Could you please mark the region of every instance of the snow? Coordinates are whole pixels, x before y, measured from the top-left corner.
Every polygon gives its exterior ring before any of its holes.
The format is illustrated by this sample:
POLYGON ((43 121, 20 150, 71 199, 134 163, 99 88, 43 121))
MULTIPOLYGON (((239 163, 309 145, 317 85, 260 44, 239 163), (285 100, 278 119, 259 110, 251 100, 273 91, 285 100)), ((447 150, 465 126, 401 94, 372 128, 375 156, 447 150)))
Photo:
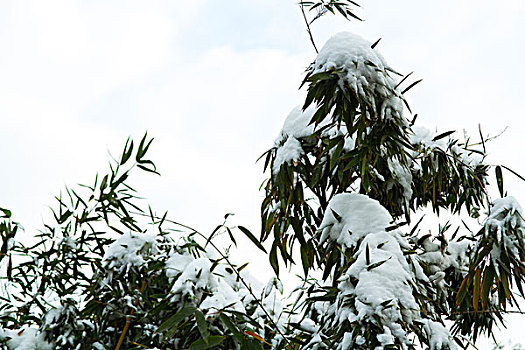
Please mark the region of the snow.
POLYGON ((306 318, 300 322, 300 327, 305 330, 313 333, 318 331, 320 328, 320 326, 318 325, 313 321, 310 319, 306 318))
POLYGON ((188 298, 197 302, 202 299, 205 294, 210 294, 198 306, 202 309, 214 309, 219 310, 227 307, 240 312, 245 312, 242 300, 242 295, 236 291, 226 278, 221 276, 229 274, 223 267, 223 274, 219 273, 220 270, 211 271, 212 263, 208 257, 195 258, 190 255, 183 255, 176 253, 166 261, 166 267, 167 275, 173 283, 170 293, 172 296, 172 301, 179 301, 188 298))
POLYGON ((520 253, 520 248, 525 244, 524 240, 525 236, 525 222, 522 208, 515 198, 510 196, 494 200, 486 221, 484 233, 487 236, 492 234, 499 243, 499 247, 493 246, 490 257, 495 267, 498 267, 500 255, 502 249, 509 254, 513 255, 516 260, 521 260, 520 253))
POLYGON ((397 158, 389 158, 388 161, 388 166, 392 174, 394 179, 403 187, 403 193, 405 201, 408 203, 412 197, 413 193, 412 187, 412 174, 410 170, 405 166, 401 164, 397 158))
MULTIPOLYGON (((394 335, 402 340, 407 337, 399 324, 403 322, 410 322, 417 317, 419 308, 414 298, 412 286, 415 282, 411 270, 398 242, 392 233, 381 231, 365 236, 355 257, 357 258, 345 274, 345 278, 339 286, 341 290, 347 289, 351 277, 355 277, 358 281, 356 285, 351 287, 352 293, 356 297, 355 306, 357 313, 356 320, 361 321, 371 319, 374 315, 378 315, 383 319, 394 335), (374 264, 378 264, 384 262, 375 268, 369 268, 374 264), (368 265, 366 250, 370 259, 368 265), (403 314, 400 310, 406 310, 403 314)), ((384 340, 391 338, 385 336, 384 340)))
POLYGON ((127 271, 132 267, 142 267, 146 262, 143 257, 145 251, 150 251, 154 254, 157 250, 156 243, 156 236, 144 233, 130 232, 126 232, 110 246, 105 253, 103 260, 105 266, 109 269, 115 269, 120 272, 124 270, 127 271))
POLYGON ((11 338, 7 342, 9 349, 16 350, 53 350, 53 345, 45 341, 42 334, 36 329, 32 328, 25 328, 18 330, 4 330, 0 329, 0 339, 6 339, 7 337, 11 338))
POLYGON ((441 323, 426 319, 422 321, 424 324, 424 329, 427 335, 429 340, 430 350, 435 350, 448 349, 452 350, 457 349, 454 342, 452 337, 449 332, 441 323))
MULTIPOLYGON (((320 227, 321 243, 330 240, 336 242, 344 248, 354 248, 353 262, 337 282, 339 293, 335 303, 328 312, 335 312, 335 324, 377 322, 379 319, 383 327, 383 333, 376 336, 381 349, 398 342, 406 349, 411 343, 406 325, 416 321, 423 322, 431 334, 431 349, 441 349, 445 346, 453 347, 451 335, 439 322, 427 319, 420 311, 420 307, 414 296, 415 292, 424 293, 418 286, 417 279, 438 283, 443 281, 444 273, 438 269, 430 276, 426 275, 419 263, 418 257, 403 254, 411 246, 399 229, 386 231, 386 227, 392 225, 392 218, 386 209, 378 202, 365 195, 353 193, 345 193, 334 196, 329 203, 320 227)), ((445 258, 437 245, 429 241, 423 243, 428 250, 428 258, 433 257, 436 264, 460 265, 458 260, 466 259, 464 243, 452 243, 445 258)), ((352 349, 352 336, 359 336, 348 333, 336 349, 352 349)), ((323 325, 315 332, 318 336, 325 327, 335 327, 333 325, 323 325)))
POLYGON ((317 105, 313 104, 306 108, 304 112, 301 106, 296 106, 289 114, 285 120, 284 124, 281 131, 279 135, 274 142, 275 146, 279 146, 281 142, 289 136, 297 138, 301 138, 305 137, 310 136, 314 133, 315 129, 314 124, 309 124, 314 114, 317 109, 317 105))
POLYGON ((348 32, 341 32, 329 39, 318 54, 316 59, 312 65, 312 74, 337 71, 342 81, 347 84, 362 98, 370 102, 375 110, 377 94, 383 102, 378 111, 380 118, 390 118, 395 117, 401 119, 403 108, 401 94, 396 87, 397 83, 388 72, 390 68, 381 54, 376 50, 371 48, 372 43, 355 34, 348 32))
POLYGON ((507 197, 495 199, 492 204, 491 210, 487 219, 489 221, 493 220, 502 221, 508 218, 511 222, 512 227, 516 227, 518 224, 522 225, 524 216, 523 211, 519 203, 515 198, 511 196, 507 196, 507 197), (518 214, 517 216, 513 214, 518 214))
POLYGON ((433 140, 437 135, 436 133, 424 127, 420 126, 415 126, 412 128, 413 134, 409 135, 410 142, 415 145, 422 145, 425 150, 429 153, 436 149, 446 152, 447 148, 448 148, 447 143, 444 138, 435 141, 433 140))
POLYGON ((273 163, 273 173, 276 174, 278 173, 282 165, 285 163, 297 162, 301 156, 304 152, 299 141, 293 136, 289 136, 283 146, 279 147, 277 151, 275 159, 273 163))
MULTIPOLYGON (((302 146, 299 139, 307 138, 313 135, 315 131, 324 127, 330 122, 328 118, 322 121, 317 127, 310 122, 314 114, 317 109, 317 105, 313 104, 303 111, 301 106, 295 107, 288 115, 280 132, 274 143, 276 150, 276 155, 273 163, 272 170, 274 175, 278 173, 283 164, 293 164, 293 162, 297 162, 304 153, 302 146)), ((355 141, 348 133, 346 126, 342 125, 336 125, 323 130, 320 136, 325 137, 334 138, 340 136, 344 137, 343 151, 348 152, 354 149, 355 141)))
POLYGON ((320 241, 323 242, 330 239, 346 247, 353 247, 364 236, 369 233, 373 233, 382 231, 392 223, 392 218, 388 212, 378 201, 371 199, 365 195, 354 193, 342 193, 333 197, 328 206, 320 226, 321 236, 320 241), (339 221, 337 216, 341 217, 339 221))

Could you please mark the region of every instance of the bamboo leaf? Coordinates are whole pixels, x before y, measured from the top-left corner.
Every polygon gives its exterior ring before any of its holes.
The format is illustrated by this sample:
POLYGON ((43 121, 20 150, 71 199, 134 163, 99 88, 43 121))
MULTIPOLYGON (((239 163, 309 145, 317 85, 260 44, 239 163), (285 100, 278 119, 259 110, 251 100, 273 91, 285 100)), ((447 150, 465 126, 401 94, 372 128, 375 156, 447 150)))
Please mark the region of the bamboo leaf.
POLYGON ((159 327, 157 330, 157 333, 161 332, 165 330, 170 330, 176 327, 178 323, 185 319, 187 317, 195 313, 196 308, 191 306, 188 306, 183 308, 163 322, 159 327))
POLYGON ((469 286, 470 284, 471 273, 469 273, 464 279, 461 284, 456 297, 456 306, 460 305, 465 297, 469 286))
POLYGON ((377 262, 372 264, 367 267, 367 271, 369 271, 380 266, 386 262, 387 261, 391 259, 391 257, 389 257, 389 258, 382 261, 377 262))
POLYGON ((413 87, 422 81, 424 79, 420 79, 416 81, 411 84, 400 93, 404 94, 413 87))
POLYGON ((495 171, 498 187, 501 196, 503 199, 504 195, 503 180, 501 167, 500 166, 496 166, 495 171))
POLYGON ((194 313, 196 318, 198 330, 205 342, 208 343, 209 332, 208 329, 206 320, 204 314, 198 309, 196 309, 194 313))
POLYGON ((265 253, 267 253, 266 249, 262 245, 259 241, 249 230, 242 226, 238 226, 239 230, 245 234, 255 245, 265 253))
POLYGON ((478 309, 478 304, 480 297, 481 276, 481 268, 478 267, 478 268, 475 273, 474 279, 473 294, 473 307, 476 312, 478 309))
POLYGON ((220 336, 211 336, 205 339, 200 339, 194 342, 190 345, 189 350, 203 350, 211 348, 219 345, 225 338, 226 337, 220 336))
POLYGON ((490 291, 494 278, 495 273, 492 265, 485 269, 484 278, 483 278, 481 294, 481 299, 482 307, 485 308, 488 306, 488 299, 490 291))
POLYGON ((381 40, 383 38, 379 38, 378 40, 371 45, 371 49, 374 49, 381 40))
POLYGON ((279 268, 277 254, 277 246, 278 245, 274 244, 270 252, 269 257, 270 263, 276 274, 277 275, 279 275, 279 268))
POLYGON ((432 141, 436 141, 443 138, 448 136, 454 133, 456 131, 454 130, 450 130, 452 131, 448 131, 438 135, 432 139, 432 141))

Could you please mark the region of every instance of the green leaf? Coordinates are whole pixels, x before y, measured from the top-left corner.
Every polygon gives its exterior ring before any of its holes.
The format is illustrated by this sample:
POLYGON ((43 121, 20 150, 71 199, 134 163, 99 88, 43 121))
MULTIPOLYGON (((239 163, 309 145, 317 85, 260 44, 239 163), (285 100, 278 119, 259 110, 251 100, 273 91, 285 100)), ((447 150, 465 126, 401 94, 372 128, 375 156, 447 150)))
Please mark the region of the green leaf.
POLYGON ((500 166, 496 166, 495 170, 498 187, 501 196, 503 199, 504 195, 503 180, 501 167, 500 166))
POLYGON ((102 193, 102 190, 106 188, 108 179, 108 175, 105 175, 100 185, 100 189, 102 193))
POLYGON ((218 225, 212 232, 206 241, 205 245, 204 246, 206 247, 212 239, 214 235, 223 225, 218 225))
POLYGON ((369 265, 370 265, 370 255, 369 246, 367 242, 366 249, 366 254, 365 252, 366 256, 365 254, 366 260, 366 264, 369 265))
POLYGON ((277 255, 277 246, 278 245, 274 244, 271 249, 269 257, 270 263, 276 274, 277 275, 279 275, 279 267, 277 255))
POLYGON ((400 93, 404 94, 413 87, 422 81, 424 79, 420 79, 416 81, 411 84, 400 93))
POLYGON ((0 218, 10 218, 12 214, 10 210, 2 208, 0 208, 0 210, 3 214, 0 218))
POLYGON ((478 303, 480 298, 481 276, 481 269, 479 266, 475 273, 474 277, 473 296, 473 307, 476 312, 478 309, 478 303))
POLYGON ((207 342, 207 338, 209 337, 209 333, 206 320, 204 314, 198 309, 196 309, 194 313, 196 318, 198 328, 199 332, 204 340, 207 342))
POLYGON ((241 343, 244 337, 237 327, 233 322, 230 317, 223 313, 222 312, 219 316, 219 317, 223 323, 232 333, 236 339, 241 343))
POLYGON ((136 156, 136 160, 137 162, 141 162, 143 157, 147 152, 147 151, 151 144, 154 139, 153 137, 146 145, 147 136, 147 132, 146 132, 143 137, 139 145, 136 156))
POLYGON ((120 164, 122 165, 126 163, 130 158, 132 154, 133 148, 133 141, 132 139, 130 144, 129 142, 130 140, 129 136, 124 147, 123 155, 122 153, 120 164), (129 144, 129 148, 128 146, 128 142, 129 144))
POLYGON ((482 284, 481 297, 481 303, 483 308, 486 308, 488 304, 488 299, 490 291, 491 290, 495 274, 495 272, 493 267, 491 264, 485 271, 483 280, 482 284))
POLYGON ((410 72, 409 74, 405 75, 402 79, 394 88, 394 90, 398 88, 406 79, 414 73, 415 72, 410 72))
POLYGON ((391 257, 389 257, 389 258, 382 261, 377 262, 372 264, 367 267, 367 271, 369 271, 380 266, 386 262, 387 261, 391 259, 391 257))
POLYGON ((236 241, 229 227, 225 226, 227 227, 225 227, 228 234, 231 240, 234 244, 236 247, 237 245, 236 241))
POLYGON ((456 297, 456 306, 460 305, 465 297, 467 293, 469 285, 470 285, 471 274, 469 273, 464 279, 461 284, 456 297))
POLYGON ((170 330, 176 327, 178 323, 179 323, 187 317, 193 314, 194 314, 197 309, 195 307, 189 306, 183 308, 163 322, 159 327, 156 332, 161 332, 165 330, 170 330))
POLYGON ((157 169, 150 169, 140 164, 137 164, 137 167, 145 171, 149 172, 159 175, 161 174, 155 170, 157 169))
POLYGON ((374 49, 380 41, 382 38, 379 38, 378 40, 371 45, 371 49, 374 49))
POLYGON ((202 350, 211 348, 219 345, 225 338, 226 337, 220 336, 209 336, 208 338, 204 339, 200 339, 192 343, 189 348, 191 350, 202 350))
POLYGON ((509 171, 516 176, 522 180, 525 181, 525 178, 513 170, 503 165, 501 165, 501 167, 509 171))
POLYGON ((337 221, 338 222, 340 223, 342 220, 341 214, 340 216, 336 211, 331 208, 331 211, 334 217, 337 221))
POLYGON ((307 244, 301 244, 300 248, 301 258, 303 269, 305 276, 307 276, 309 268, 308 248, 307 244))
POLYGON ((440 134, 433 138, 432 141, 436 141, 440 139, 444 138, 454 133, 456 131, 454 130, 450 130, 452 131, 448 131, 440 134))
POLYGON ((259 241, 249 230, 242 226, 238 226, 239 230, 241 230, 255 245, 265 253, 267 253, 266 249, 265 249, 259 241))

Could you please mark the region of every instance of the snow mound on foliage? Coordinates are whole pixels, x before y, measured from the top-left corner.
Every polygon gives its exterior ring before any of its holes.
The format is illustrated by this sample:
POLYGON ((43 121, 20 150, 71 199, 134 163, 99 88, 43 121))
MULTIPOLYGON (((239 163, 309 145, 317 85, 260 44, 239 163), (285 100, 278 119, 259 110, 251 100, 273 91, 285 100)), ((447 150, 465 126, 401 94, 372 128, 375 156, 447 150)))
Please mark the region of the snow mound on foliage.
MULTIPOLYGON (((298 162, 300 158, 304 153, 300 140, 312 136, 315 131, 324 127, 330 122, 329 119, 325 119, 316 127, 314 123, 310 124, 311 120, 317 109, 317 105, 313 104, 304 110, 299 106, 295 107, 288 115, 280 132, 274 143, 276 149, 276 156, 273 163, 272 170, 273 174, 277 174, 283 164, 293 164, 293 162, 298 162)), ((343 150, 347 152, 353 150, 356 142, 348 133, 346 126, 342 125, 329 127, 322 131, 322 136, 327 136, 331 138, 342 136, 345 138, 343 150)))
POLYGON ((187 255, 175 253, 166 262, 166 273, 173 285, 170 292, 172 301, 180 301, 186 298, 193 300, 202 300, 199 306, 203 310, 211 309, 220 310, 226 308, 245 313, 246 311, 242 302, 244 293, 240 292, 241 286, 237 283, 233 277, 233 271, 222 265, 218 265, 212 268, 213 264, 208 257, 195 258, 191 255, 187 255))
POLYGON ((278 148, 275 159, 273 163, 273 173, 276 174, 278 173, 282 165, 285 163, 297 162, 304 153, 300 142, 293 136, 289 136, 284 144, 278 148))
POLYGON ((336 70, 340 72, 340 76, 361 98, 371 102, 374 109, 376 105, 376 94, 382 101, 379 112, 381 118, 402 117, 403 105, 401 94, 398 90, 396 80, 388 72, 390 68, 381 54, 371 47, 372 43, 355 34, 348 32, 341 32, 329 39, 320 51, 312 66, 312 74, 328 72, 336 70))
POLYGON ((304 110, 303 111, 302 106, 297 106, 290 112, 285 120, 284 124, 279 135, 276 139, 274 143, 277 148, 283 141, 288 137, 301 138, 310 136, 314 133, 315 129, 314 124, 310 124, 311 119, 316 111, 317 107, 314 103, 304 110))
POLYGON ((455 345, 450 343, 450 333, 441 323, 430 320, 423 320, 424 328, 429 340, 430 350, 438 350, 449 347, 451 349, 456 349, 455 345))
POLYGON ((521 259, 520 251, 525 244, 525 217, 522 208, 516 199, 512 196, 496 199, 493 203, 484 226, 485 225, 484 236, 492 236, 499 242, 493 246, 490 257, 495 267, 499 266, 500 254, 504 252, 518 261, 522 260, 521 259))
POLYGON ((415 126, 411 129, 413 133, 408 136, 412 144, 419 145, 423 146, 423 148, 429 151, 433 151, 435 149, 439 149, 445 153, 447 149, 447 144, 444 139, 434 140, 437 134, 429 129, 421 126, 415 126))
MULTIPOLYGON (((405 348, 411 344, 406 327, 416 321, 423 322, 430 335, 432 349, 440 349, 446 345, 453 349, 453 341, 447 330, 438 322, 423 317, 414 295, 419 292, 416 273, 425 276, 417 260, 408 257, 403 253, 411 247, 399 229, 387 229, 392 223, 392 218, 388 212, 379 202, 361 194, 351 193, 335 195, 329 203, 321 225, 321 242, 330 241, 336 242, 344 248, 354 248, 353 262, 338 281, 339 294, 335 306, 330 306, 336 317, 336 323, 342 327, 347 321, 351 324, 363 324, 380 322, 383 326, 384 332, 376 337, 383 347, 400 342, 405 348)), ((344 348, 348 348, 360 339, 358 335, 353 341, 350 336, 343 338, 344 348)), ((316 334, 321 334, 321 328, 316 334)), ((333 324, 325 327, 333 327, 333 324)))
POLYGON ((141 267, 146 263, 143 257, 144 256, 143 252, 146 251, 153 253, 157 252, 156 241, 156 237, 148 234, 133 232, 126 232, 107 249, 103 260, 107 268, 115 268, 120 272, 124 270, 128 271, 132 266, 137 267, 141 267))
POLYGON ((354 193, 343 193, 337 195, 330 201, 320 227, 321 233, 321 242, 330 239, 345 247, 352 247, 356 245, 359 240, 369 233, 381 232, 390 224, 392 218, 386 209, 377 201, 372 199, 365 195, 354 193))
POLYGON ((9 349, 24 350, 49 350, 53 349, 53 345, 45 341, 43 336, 37 329, 31 328, 26 328, 19 330, 4 330, 0 329, 0 340, 11 338, 7 342, 9 349))
POLYGON ((495 199, 492 204, 491 210, 487 219, 487 222, 496 224, 501 227, 505 221, 510 220, 511 227, 523 226, 524 222, 524 216, 523 211, 519 203, 515 198, 511 196, 507 196, 507 197, 495 199))

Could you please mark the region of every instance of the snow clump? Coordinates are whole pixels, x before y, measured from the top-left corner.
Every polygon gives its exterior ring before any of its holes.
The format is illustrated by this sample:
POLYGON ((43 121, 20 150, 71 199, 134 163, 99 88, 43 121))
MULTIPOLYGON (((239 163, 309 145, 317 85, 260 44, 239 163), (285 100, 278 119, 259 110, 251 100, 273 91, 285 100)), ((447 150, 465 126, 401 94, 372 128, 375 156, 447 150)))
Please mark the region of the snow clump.
POLYGON ((397 86, 397 81, 387 71, 393 71, 388 65, 382 55, 376 50, 372 48, 372 43, 355 34, 348 32, 341 32, 329 39, 320 51, 312 66, 312 74, 334 71, 338 71, 342 81, 350 86, 362 99, 370 101, 375 112, 379 114, 380 118, 394 118, 401 119, 403 111, 403 104, 402 95, 397 86), (379 112, 376 109, 376 103, 382 101, 379 112), (380 96, 380 101, 376 101, 376 96, 380 96))
MULTIPOLYGON (((333 197, 329 204, 319 230, 321 242, 331 241, 337 243, 344 249, 355 252, 350 266, 338 280, 339 293, 335 304, 330 306, 330 312, 335 315, 334 324, 323 325, 316 333, 319 337, 325 327, 344 326, 345 322, 362 325, 359 329, 366 330, 366 324, 375 324, 379 319, 385 332, 377 336, 377 340, 381 345, 381 349, 392 344, 401 343, 404 350, 412 343, 408 336, 410 325, 416 322, 424 323, 426 331, 431 333, 431 349, 454 348, 453 340, 448 331, 437 321, 428 319, 420 312, 421 308, 414 297, 415 293, 424 294, 418 287, 417 279, 428 279, 417 259, 405 256, 404 252, 410 249, 410 245, 400 230, 388 228, 392 225, 392 218, 386 209, 377 201, 363 194, 351 193, 342 193, 333 197)), ((351 348, 355 341, 357 346, 358 336, 354 339, 348 334, 337 349, 351 348)))

